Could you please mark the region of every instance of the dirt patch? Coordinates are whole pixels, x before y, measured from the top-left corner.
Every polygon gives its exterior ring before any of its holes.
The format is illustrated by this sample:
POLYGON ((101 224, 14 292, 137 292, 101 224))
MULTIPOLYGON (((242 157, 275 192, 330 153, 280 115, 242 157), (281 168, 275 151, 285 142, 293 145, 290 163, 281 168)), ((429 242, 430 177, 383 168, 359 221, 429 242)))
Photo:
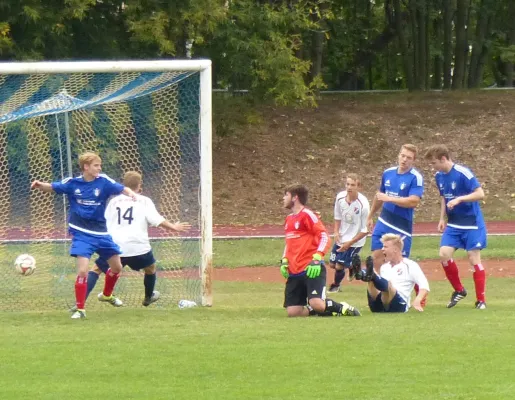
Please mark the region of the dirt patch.
MULTIPOLYGON (((215 136, 213 143, 214 224, 281 224, 285 215, 281 205, 282 192, 285 186, 294 182, 305 183, 310 189, 310 206, 320 212, 326 224, 331 223, 334 196, 342 187, 343 173, 356 171, 362 176, 365 193, 370 200, 378 186, 382 170, 395 164, 400 145, 408 142, 424 148, 436 143, 446 143, 454 152, 455 160, 472 168, 483 185, 487 196, 482 207, 488 220, 506 220, 515 218, 515 112, 515 95, 509 91, 453 93, 341 95, 337 97, 322 97, 318 109, 300 110, 290 108, 262 107, 256 111, 263 117, 261 123, 249 125, 236 134, 224 137, 215 136)), ((440 209, 438 195, 430 169, 419 159, 417 167, 425 174, 426 194, 417 210, 417 221, 436 221, 440 209)))
MULTIPOLYGON (((266 282, 264 283, 285 282, 280 274, 279 268, 269 267, 243 267, 239 268, 216 268, 214 272, 214 280, 223 281, 266 282)), ((487 277, 515 277, 515 260, 506 260, 492 259, 485 262, 487 277)), ((418 262, 429 281, 446 279, 442 268, 437 260, 427 260, 418 262)), ((460 268, 460 276, 463 278, 472 278, 472 272, 469 267, 467 260, 457 260, 457 263, 460 268)), ((332 281, 334 277, 334 271, 328 268, 328 275, 327 280, 329 285, 332 281)), ((344 285, 363 284, 360 282, 349 282, 345 281, 344 285)))

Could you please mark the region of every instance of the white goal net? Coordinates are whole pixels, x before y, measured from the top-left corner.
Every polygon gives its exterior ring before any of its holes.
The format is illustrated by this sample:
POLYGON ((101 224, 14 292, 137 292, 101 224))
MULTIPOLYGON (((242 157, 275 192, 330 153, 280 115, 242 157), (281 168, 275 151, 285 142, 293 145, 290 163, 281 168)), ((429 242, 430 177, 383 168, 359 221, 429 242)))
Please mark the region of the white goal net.
MULTIPOLYGON (((211 72, 210 60, 194 61, 63 62, 47 63, 0 63, 0 278, 0 310, 21 310, 64 309, 74 303, 75 262, 68 254, 70 242, 66 227, 67 201, 63 196, 30 190, 30 182, 36 179, 49 182, 80 174, 77 156, 86 151, 94 151, 101 155, 103 172, 119 182, 125 171, 135 170, 143 174, 143 194, 153 199, 160 213, 171 222, 182 221, 190 222, 194 227, 191 231, 174 235, 154 227, 149 232, 158 267, 156 288, 162 296, 156 307, 174 307, 180 299, 189 299, 205 305, 211 305, 212 222, 211 217, 211 72), (36 258, 36 270, 30 277, 19 274, 14 267, 15 258, 24 252, 36 258)), ((143 274, 125 269, 114 291, 128 306, 139 307, 144 294, 143 274)), ((104 307, 92 294, 87 302, 87 309, 104 307)), ((97 284, 96 294, 103 286, 103 276, 97 284)))

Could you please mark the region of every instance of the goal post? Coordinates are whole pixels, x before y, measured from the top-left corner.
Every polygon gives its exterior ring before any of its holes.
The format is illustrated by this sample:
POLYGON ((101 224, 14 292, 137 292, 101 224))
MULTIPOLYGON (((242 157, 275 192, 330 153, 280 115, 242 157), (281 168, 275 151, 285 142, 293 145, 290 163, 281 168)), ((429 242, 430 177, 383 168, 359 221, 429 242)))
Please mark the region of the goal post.
MULTIPOLYGON (((136 170, 143 174, 143 193, 153 199, 159 211, 170 221, 186 221, 192 223, 192 231, 173 236, 154 227, 150 231, 151 241, 157 261, 158 279, 156 289, 162 291, 162 300, 155 304, 164 307, 173 306, 180 299, 192 299, 205 306, 212 306, 212 157, 211 60, 152 60, 148 61, 27 62, 0 63, 0 182, 3 205, 0 211, 0 310, 62 309, 73 303, 74 261, 68 257, 69 239, 66 227, 67 200, 62 196, 28 190, 32 180, 55 181, 79 173, 77 156, 84 151, 97 151, 103 159, 103 171, 118 182, 126 170, 136 170), (16 255, 28 253, 35 257, 37 264, 36 272, 29 277, 17 274, 13 264, 16 255)), ((140 306, 143 295, 143 275, 127 270, 114 290, 130 306, 140 306)), ((92 294, 87 303, 87 308, 102 308, 92 294)), ((99 281, 95 294, 101 289, 103 282, 99 281)))

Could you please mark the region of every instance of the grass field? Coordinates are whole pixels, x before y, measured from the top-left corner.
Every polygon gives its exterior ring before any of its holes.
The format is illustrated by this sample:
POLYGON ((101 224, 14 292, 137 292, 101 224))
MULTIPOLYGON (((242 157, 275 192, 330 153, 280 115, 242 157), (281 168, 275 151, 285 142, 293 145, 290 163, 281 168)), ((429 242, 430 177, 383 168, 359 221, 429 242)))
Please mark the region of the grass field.
MULTIPOLYGON (((491 278, 487 283, 488 310, 474 310, 473 282, 465 279, 470 295, 453 309, 445 309, 451 290, 447 282, 432 282, 429 303, 424 313, 411 312, 401 315, 373 315, 367 309, 364 285, 344 285, 344 292, 332 295, 335 300, 350 302, 362 311, 363 317, 287 319, 282 308, 283 285, 279 283, 214 282, 215 304, 214 308, 172 309, 110 309, 90 311, 87 320, 71 320, 66 312, 0 312, 0 399, 307 399, 493 399, 513 399, 515 368, 515 345, 512 340, 515 329, 515 312, 514 279, 491 278)), ((249 256, 263 250, 262 246, 255 252, 250 242, 237 241, 215 245, 216 265, 228 265, 221 258, 245 264, 249 256)), ((491 256, 502 250, 503 257, 513 253, 513 238, 491 238, 491 256)), ((417 242, 415 249, 437 246, 430 237, 428 242, 417 242)), ((271 252, 266 255, 276 263, 277 256, 271 252)))
MULTIPOLYGON (((215 266, 237 267, 242 265, 251 266, 262 266, 277 265, 282 255, 284 247, 284 239, 238 239, 236 240, 216 240, 214 243, 214 262, 215 266)), ((515 237, 511 236, 490 236, 488 239, 488 247, 481 252, 484 259, 499 258, 507 258, 511 259, 515 258, 515 237)), ((433 237, 422 236, 413 238, 411 259, 416 260, 437 259, 439 249, 440 237, 433 237)), ((466 258, 466 253, 459 249, 456 253, 456 258, 466 258)), ((369 248, 368 242, 363 251, 366 255, 369 248)))

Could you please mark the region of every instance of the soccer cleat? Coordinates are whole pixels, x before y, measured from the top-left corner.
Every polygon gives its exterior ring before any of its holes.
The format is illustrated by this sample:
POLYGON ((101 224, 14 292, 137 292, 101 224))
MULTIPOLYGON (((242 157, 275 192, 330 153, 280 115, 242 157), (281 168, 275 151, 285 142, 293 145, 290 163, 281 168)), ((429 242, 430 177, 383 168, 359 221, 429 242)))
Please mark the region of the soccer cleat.
POLYGON ((121 307, 123 304, 123 302, 119 299, 113 295, 109 296, 105 296, 102 292, 98 294, 98 300, 102 302, 106 302, 114 306, 115 307, 121 307))
POLYGON ((328 290, 328 293, 336 293, 341 292, 341 290, 340 285, 337 285, 333 283, 334 284, 331 284, 328 290))
POLYGON ((360 280, 361 278, 361 273, 360 275, 361 269, 361 259, 359 255, 360 254, 354 254, 352 257, 351 261, 351 265, 349 269, 349 281, 351 281, 354 279, 360 280))
POLYGON ((84 319, 86 318, 86 314, 85 310, 80 310, 78 309, 72 314, 71 319, 84 319))
POLYGON ((77 306, 76 305, 72 306, 69 310, 69 312, 74 313, 78 310, 77 306))
POLYGON ((476 301, 475 306, 476 310, 477 309, 483 310, 487 308, 486 305, 486 303, 482 301, 476 301))
POLYGON ((456 306, 457 303, 467 296, 467 292, 464 287, 464 289, 461 291, 454 291, 451 296, 450 302, 447 304, 447 308, 451 308, 455 306, 456 306))
POLYGON ((361 271, 361 280, 368 282, 372 280, 375 274, 374 269, 373 257, 369 255, 366 259, 365 263, 366 265, 366 269, 361 271))
POLYGON ((146 307, 155 302, 160 298, 160 292, 156 291, 153 291, 153 293, 151 297, 145 297, 145 298, 142 303, 142 305, 146 307))
POLYGON ((345 302, 341 302, 342 308, 341 312, 337 315, 344 316, 361 316, 360 312, 354 307, 345 302))

